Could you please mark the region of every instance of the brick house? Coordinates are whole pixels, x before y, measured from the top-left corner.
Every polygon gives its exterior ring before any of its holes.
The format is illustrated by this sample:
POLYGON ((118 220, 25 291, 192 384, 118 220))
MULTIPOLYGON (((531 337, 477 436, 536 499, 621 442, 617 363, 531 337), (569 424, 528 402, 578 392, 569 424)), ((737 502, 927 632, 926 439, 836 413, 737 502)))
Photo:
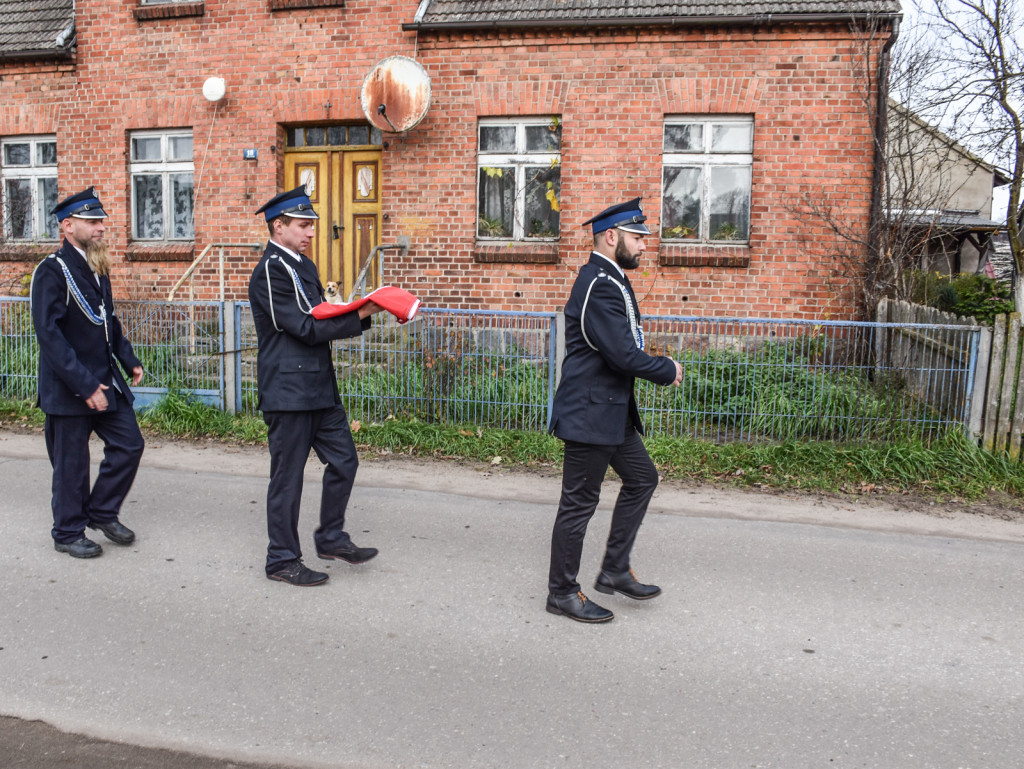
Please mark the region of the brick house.
MULTIPOLYGON (((163 299, 194 258, 212 245, 226 243, 225 296, 244 299, 246 282, 267 232, 255 209, 278 191, 306 181, 322 219, 315 254, 324 279, 340 280, 349 289, 374 246, 390 246, 369 278, 410 288, 429 306, 544 311, 559 308, 590 242, 581 222, 611 203, 642 195, 652 232, 647 257, 633 279, 646 314, 851 318, 856 312, 851 274, 836 263, 827 227, 813 228, 793 214, 805 196, 832 199, 866 234, 872 214, 876 123, 872 110, 900 13, 897 0, 763 2, 620 0, 430 0, 384 3, 361 0, 182 0, 0 0, 0 171, 4 226, 0 248, 0 293, 15 293, 37 260, 53 249, 55 225, 44 212, 58 198, 94 183, 108 211, 116 289, 126 298, 163 299), (378 63, 395 56, 411 59, 429 76, 430 105, 414 127, 395 133, 361 103, 365 80, 378 63), (224 98, 210 102, 202 87, 212 77, 224 80, 224 98)), ((221 280, 213 260, 196 271, 196 298, 218 298, 221 280)))

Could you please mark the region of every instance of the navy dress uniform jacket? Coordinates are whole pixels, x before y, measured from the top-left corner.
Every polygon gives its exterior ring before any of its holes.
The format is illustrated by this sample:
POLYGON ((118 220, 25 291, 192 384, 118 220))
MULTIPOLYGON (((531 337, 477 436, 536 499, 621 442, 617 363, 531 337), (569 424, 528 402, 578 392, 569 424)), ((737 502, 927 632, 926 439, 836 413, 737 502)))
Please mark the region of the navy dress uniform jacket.
POLYGON ((129 371, 141 365, 115 313, 109 276, 101 276, 98 283, 86 260, 66 239, 61 249, 41 262, 36 268, 31 285, 31 310, 40 350, 38 373, 38 405, 44 413, 63 416, 86 416, 95 414, 85 402, 102 384, 118 391, 130 405, 135 400, 120 367, 129 371), (107 316, 106 326, 92 322, 77 302, 57 258, 63 261, 87 306, 97 315, 104 306, 107 316))
POLYGON ((637 376, 661 385, 671 384, 675 380, 676 366, 670 358, 649 355, 638 347, 640 316, 638 305, 628 279, 621 275, 608 260, 594 252, 588 263, 582 266, 565 307, 565 351, 560 382, 555 394, 550 431, 563 440, 599 445, 616 446, 623 443, 628 418, 642 435, 643 429, 634 393, 634 383, 637 376))
POLYGON ((252 274, 249 286, 249 298, 258 339, 257 373, 259 400, 258 406, 261 411, 300 411, 330 408, 341 403, 329 340, 358 336, 371 325, 370 319, 360 320, 357 311, 318 321, 309 312, 323 300, 323 290, 315 263, 304 256, 298 261, 271 241, 252 274))

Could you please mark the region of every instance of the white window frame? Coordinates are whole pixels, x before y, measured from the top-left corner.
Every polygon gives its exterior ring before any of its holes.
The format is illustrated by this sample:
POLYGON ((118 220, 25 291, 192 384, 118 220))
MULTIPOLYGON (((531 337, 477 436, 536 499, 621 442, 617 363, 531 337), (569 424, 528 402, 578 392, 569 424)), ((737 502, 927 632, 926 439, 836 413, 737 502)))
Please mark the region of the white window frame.
POLYGON ((512 238, 505 236, 493 237, 483 236, 476 229, 476 240, 484 242, 558 242, 559 234, 549 237, 527 237, 525 225, 526 209, 526 187, 525 170, 527 166, 561 166, 561 138, 558 152, 526 152, 526 127, 550 127, 556 119, 560 127, 560 117, 534 117, 494 118, 479 119, 477 128, 478 154, 475 204, 477 220, 479 216, 480 182, 480 172, 483 167, 512 165, 515 169, 515 194, 512 238), (483 127, 511 126, 516 128, 516 145, 514 153, 485 153, 480 150, 480 132, 483 127))
POLYGON ((133 131, 129 135, 129 168, 131 236, 133 241, 158 243, 167 242, 194 242, 194 218, 195 212, 193 204, 193 234, 189 237, 173 237, 173 199, 171 187, 171 176, 176 174, 191 173, 195 183, 194 152, 194 137, 192 129, 166 129, 160 130, 133 131), (135 177, 142 175, 160 175, 162 180, 164 236, 160 238, 146 238, 139 236, 136 215, 136 192, 135 177), (134 160, 132 156, 135 139, 157 138, 161 139, 161 159, 157 161, 149 160, 134 160), (186 161, 169 159, 169 146, 171 138, 187 137, 193 140, 193 158, 186 161))
POLYGON ((664 208, 664 173, 666 168, 699 168, 701 173, 701 194, 700 233, 698 238, 662 238, 665 243, 738 244, 749 244, 750 228, 750 209, 752 205, 752 188, 754 121, 752 117, 737 116, 680 115, 676 116, 666 116, 663 126, 701 124, 703 128, 703 147, 699 150, 684 152, 663 150, 662 197, 662 223, 667 221, 664 208), (713 167, 746 167, 750 175, 750 196, 747 213, 748 231, 744 239, 712 239, 710 229, 711 171, 713 167), (712 151, 713 126, 727 124, 744 125, 750 128, 751 145, 748 151, 718 152, 712 151))
POLYGON ((54 242, 60 240, 59 225, 54 237, 40 237, 43 222, 39 219, 49 216, 49 212, 41 210, 39 196, 39 181, 45 179, 58 179, 58 164, 57 160, 51 165, 41 165, 37 163, 37 145, 47 143, 57 144, 56 134, 42 135, 10 136, 0 140, 0 215, 2 219, 2 236, 4 240, 17 243, 54 242), (9 203, 6 198, 7 181, 17 179, 32 179, 31 192, 31 218, 33 237, 29 239, 13 237, 9 215, 9 203), (26 166, 8 166, 4 164, 7 144, 30 144, 30 164, 26 166))

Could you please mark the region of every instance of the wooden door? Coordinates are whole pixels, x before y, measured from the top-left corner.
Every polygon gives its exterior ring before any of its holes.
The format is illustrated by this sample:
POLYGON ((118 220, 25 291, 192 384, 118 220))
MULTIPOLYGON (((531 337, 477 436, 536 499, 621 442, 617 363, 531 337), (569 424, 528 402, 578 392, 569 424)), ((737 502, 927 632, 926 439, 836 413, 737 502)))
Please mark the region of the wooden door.
MULTIPOLYGON (((319 218, 308 256, 316 262, 322 282, 337 281, 342 288, 342 294, 346 297, 350 294, 374 247, 379 244, 381 213, 380 174, 381 150, 364 150, 326 149, 287 152, 285 156, 286 190, 304 184, 319 218)), ((366 273, 366 291, 372 290, 380 285, 380 270, 373 266, 366 273)))

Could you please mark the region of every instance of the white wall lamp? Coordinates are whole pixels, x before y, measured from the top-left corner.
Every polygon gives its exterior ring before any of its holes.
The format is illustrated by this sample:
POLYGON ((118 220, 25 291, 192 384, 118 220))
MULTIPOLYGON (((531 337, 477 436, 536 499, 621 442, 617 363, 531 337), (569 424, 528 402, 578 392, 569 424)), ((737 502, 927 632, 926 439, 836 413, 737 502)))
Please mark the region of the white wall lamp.
POLYGON ((210 102, 218 102, 224 97, 226 90, 226 84, 224 79, 220 77, 209 77, 204 83, 202 89, 203 96, 210 102))

